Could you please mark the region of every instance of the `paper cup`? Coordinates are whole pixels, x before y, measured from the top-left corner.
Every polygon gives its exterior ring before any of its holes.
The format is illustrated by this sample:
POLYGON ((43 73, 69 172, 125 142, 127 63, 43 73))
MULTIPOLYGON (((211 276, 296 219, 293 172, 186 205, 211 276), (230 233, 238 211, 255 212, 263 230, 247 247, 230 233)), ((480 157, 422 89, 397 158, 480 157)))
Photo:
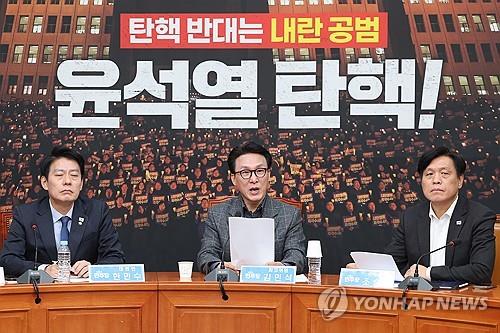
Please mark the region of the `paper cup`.
POLYGON ((180 279, 190 279, 192 275, 193 262, 191 261, 179 261, 178 263, 180 279))
POLYGON ((6 285, 5 284, 4 268, 2 267, 0 267, 0 286, 6 285))
POLYGON ((306 257, 311 258, 322 258, 322 256, 321 245, 320 240, 309 240, 308 242, 307 253, 306 257))

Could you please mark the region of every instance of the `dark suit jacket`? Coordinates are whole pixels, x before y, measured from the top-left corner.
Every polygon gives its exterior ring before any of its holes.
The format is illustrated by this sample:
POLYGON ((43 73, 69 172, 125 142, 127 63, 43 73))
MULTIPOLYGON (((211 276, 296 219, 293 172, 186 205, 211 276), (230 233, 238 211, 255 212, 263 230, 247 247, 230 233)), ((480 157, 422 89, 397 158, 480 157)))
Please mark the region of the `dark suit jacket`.
MULTIPOLYGON (((297 266, 297 273, 299 274, 303 272, 305 264, 305 238, 302 225, 302 219, 299 210, 294 207, 268 197, 263 209, 263 218, 273 218, 275 222, 275 261, 297 266)), ((238 196, 215 206, 209 209, 207 221, 205 223, 205 229, 197 259, 199 270, 205 273, 209 272, 220 262, 222 253, 222 247, 225 243, 224 257, 224 261, 230 261, 229 230, 228 217, 241 216, 243 211, 242 201, 238 196)))
MULTIPOLYGON (((450 221, 447 238, 447 242, 454 240, 460 240, 460 244, 454 247, 447 247, 445 255, 445 266, 431 267, 431 280, 450 280, 465 281, 476 284, 485 284, 490 283, 495 259, 495 239, 494 232, 495 214, 486 207, 476 202, 470 201, 460 195, 450 221)), ((400 225, 395 230, 391 242, 385 251, 393 256, 400 271, 403 275, 411 265, 416 263, 419 256, 430 251, 430 219, 428 215, 430 202, 426 202, 407 209, 402 216, 400 225)), ((421 261, 422 265, 429 267, 430 256, 425 256, 421 261)))
MULTIPOLYGON (((4 267, 6 274, 10 276, 18 276, 28 269, 34 269, 35 243, 35 234, 37 238, 38 254, 38 261, 36 265, 49 264, 57 260, 57 250, 54 233, 53 221, 48 196, 37 202, 16 207, 13 212, 13 219, 8 236, 0 256, 0 266, 4 267), (35 223, 39 230, 35 232, 32 227, 35 223)), ((80 197, 75 201, 73 211, 69 242, 72 264, 80 260, 86 260, 93 264, 124 263, 124 257, 116 230, 112 224, 108 208, 104 202, 80 197), (78 223, 83 219, 82 224, 78 223)))

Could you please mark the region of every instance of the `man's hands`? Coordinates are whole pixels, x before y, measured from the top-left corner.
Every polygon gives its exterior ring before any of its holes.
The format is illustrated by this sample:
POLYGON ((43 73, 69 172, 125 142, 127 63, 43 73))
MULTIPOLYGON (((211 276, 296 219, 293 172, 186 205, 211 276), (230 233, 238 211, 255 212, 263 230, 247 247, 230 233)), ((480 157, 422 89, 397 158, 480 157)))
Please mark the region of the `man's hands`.
POLYGON ((59 270, 58 267, 57 262, 54 263, 45 267, 45 272, 49 274, 52 278, 57 278, 59 270))
POLYGON ((72 266, 71 271, 73 274, 79 277, 86 278, 89 276, 89 272, 88 272, 90 264, 91 263, 85 260, 81 260, 77 262, 72 266))
POLYGON ((231 262, 224 262, 225 267, 234 271, 237 272, 239 271, 239 267, 238 267, 234 264, 231 262))
MULTIPOLYGON (((239 267, 231 262, 224 262, 225 267, 234 271, 237 272, 240 270, 240 267, 239 267)), ((268 266, 284 266, 284 264, 280 262, 269 262, 265 264, 268 266)))
POLYGON ((280 262, 269 262, 265 264, 268 266, 284 266, 284 264, 280 262))
MULTIPOLYGON (((419 265, 418 268, 418 272, 419 276, 424 278, 428 280, 430 280, 430 278, 431 277, 427 276, 427 267, 422 265, 419 265)), ((405 278, 408 277, 414 276, 416 266, 414 263, 407 271, 404 276, 405 278)))
MULTIPOLYGON (((71 269, 71 273, 78 277, 87 278, 88 276, 88 272, 90 264, 88 261, 84 260, 80 260, 73 265, 71 269)), ((56 278, 57 278, 59 272, 59 268, 58 267, 57 262, 46 267, 45 270, 51 277, 56 278)))

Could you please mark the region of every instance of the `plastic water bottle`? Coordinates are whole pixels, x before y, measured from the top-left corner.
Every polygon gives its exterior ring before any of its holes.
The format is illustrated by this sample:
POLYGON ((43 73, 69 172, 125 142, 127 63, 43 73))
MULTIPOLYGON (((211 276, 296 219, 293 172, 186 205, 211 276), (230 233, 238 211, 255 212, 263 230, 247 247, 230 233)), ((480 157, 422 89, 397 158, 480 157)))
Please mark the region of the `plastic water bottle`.
POLYGON ((70 248, 69 250, 68 241, 61 241, 60 246, 58 252, 58 267, 59 271, 57 279, 58 282, 69 283, 70 281, 71 259, 70 248))
POLYGON ((321 244, 319 240, 308 240, 307 252, 306 256, 308 259, 308 272, 309 270, 308 276, 309 284, 321 284, 321 261, 322 255, 321 244))
POLYGON ((308 276, 309 284, 321 284, 321 258, 315 258, 309 257, 308 260, 308 276))

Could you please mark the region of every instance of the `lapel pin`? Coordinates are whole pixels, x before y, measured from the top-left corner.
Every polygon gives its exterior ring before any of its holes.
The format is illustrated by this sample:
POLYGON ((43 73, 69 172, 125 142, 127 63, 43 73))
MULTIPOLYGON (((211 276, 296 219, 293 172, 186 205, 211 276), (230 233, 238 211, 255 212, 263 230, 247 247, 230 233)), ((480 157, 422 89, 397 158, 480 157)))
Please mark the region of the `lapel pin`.
POLYGON ((84 218, 83 217, 79 217, 78 220, 78 224, 81 225, 83 224, 84 220, 84 218))
POLYGON ((462 222, 461 220, 457 220, 456 223, 457 226, 459 226, 463 223, 462 222))

